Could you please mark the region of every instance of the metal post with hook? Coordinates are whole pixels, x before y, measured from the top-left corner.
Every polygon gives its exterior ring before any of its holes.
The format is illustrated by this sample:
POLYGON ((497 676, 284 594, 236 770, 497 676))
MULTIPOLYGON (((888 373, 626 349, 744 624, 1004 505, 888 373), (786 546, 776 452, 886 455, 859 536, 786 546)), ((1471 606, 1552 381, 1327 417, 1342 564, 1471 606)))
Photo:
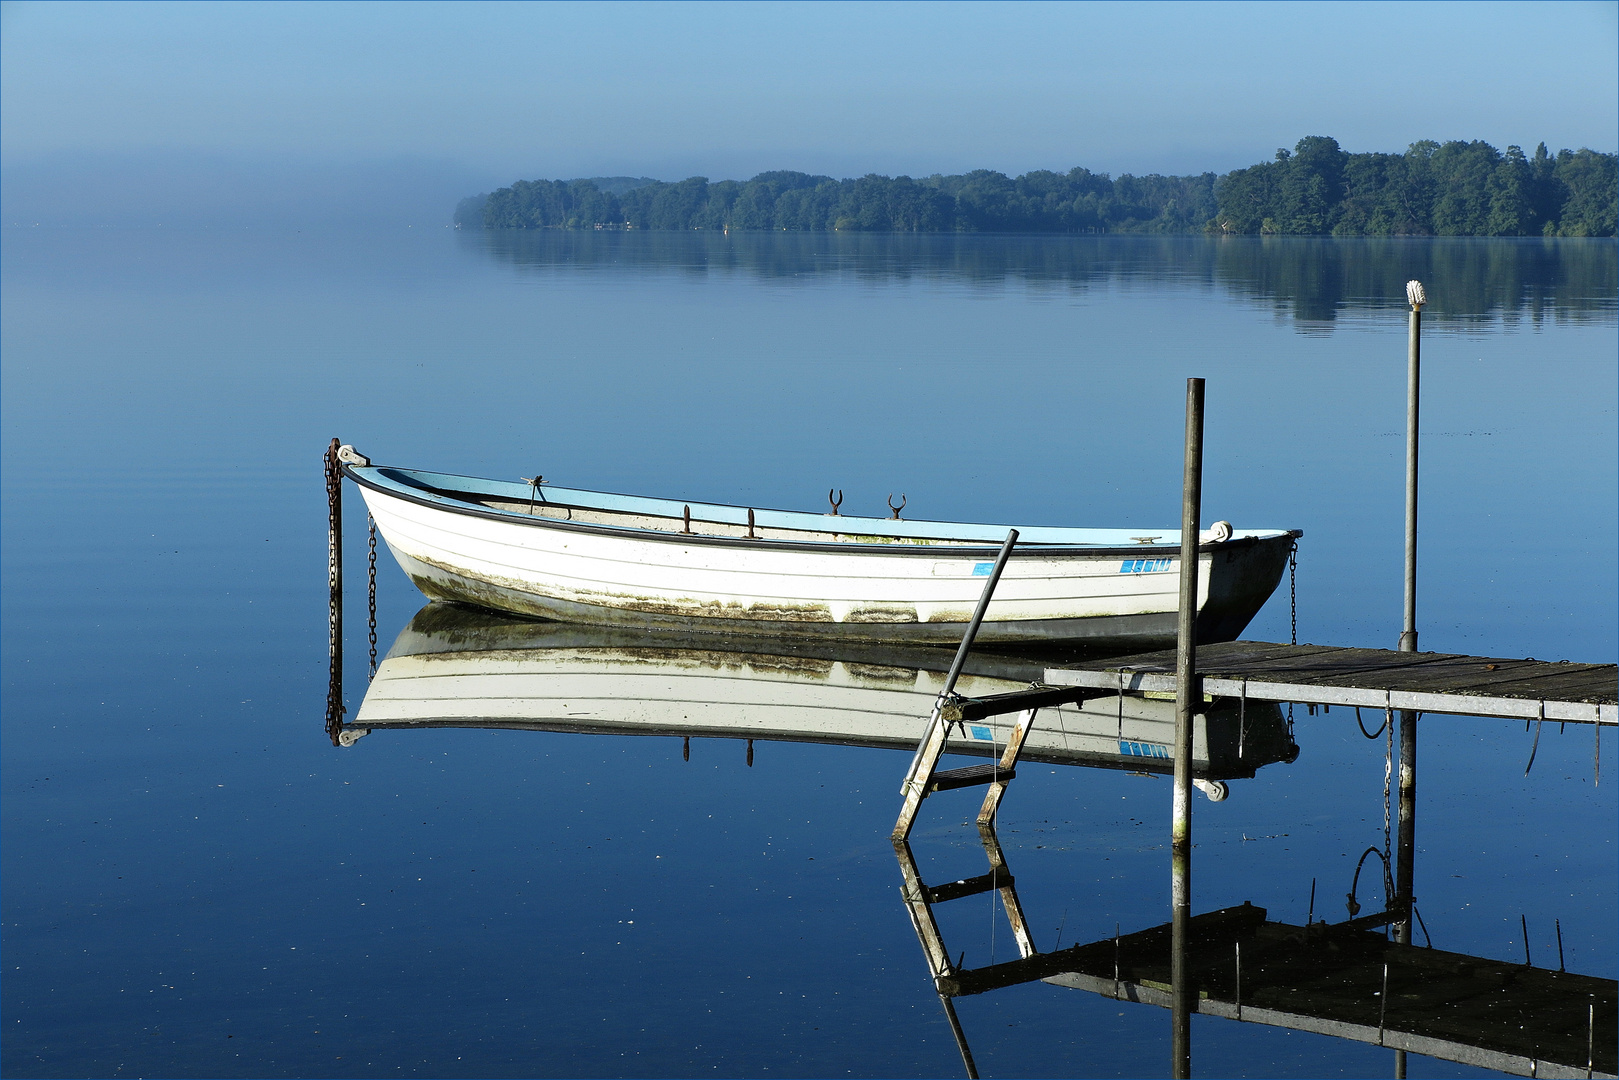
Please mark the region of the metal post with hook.
MULTIPOLYGON (((1421 314, 1427 300, 1422 282, 1413 279, 1407 282, 1406 295, 1410 309, 1408 324, 1408 378, 1403 613, 1399 652, 1417 652, 1416 606, 1421 314)), ((1414 905, 1414 827, 1418 712, 1401 711, 1399 729, 1398 862, 1396 872, 1396 903, 1402 906, 1407 915, 1394 926, 1396 942, 1405 946, 1412 943, 1411 911, 1414 905)), ((1395 1071, 1398 1078, 1406 1076, 1406 1052, 1396 1051, 1395 1071)))
POLYGON ((1196 637, 1199 537, 1203 446, 1204 380, 1197 378, 1187 379, 1180 564, 1174 774, 1172 828, 1172 1076, 1189 1078, 1191 1066, 1189 1017, 1194 989, 1185 963, 1190 917, 1190 864, 1191 768, 1194 714, 1203 699, 1196 673, 1196 637))

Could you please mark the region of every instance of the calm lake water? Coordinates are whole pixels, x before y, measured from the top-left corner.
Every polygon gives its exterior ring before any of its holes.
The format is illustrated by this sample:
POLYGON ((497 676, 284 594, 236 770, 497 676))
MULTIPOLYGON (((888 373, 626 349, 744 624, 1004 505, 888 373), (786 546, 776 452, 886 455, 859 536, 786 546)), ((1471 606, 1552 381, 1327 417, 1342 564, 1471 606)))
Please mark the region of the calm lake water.
MULTIPOLYGON (((1611 241, 1378 241, 479 233, 417 228, 352 234, 8 229, 0 253, 0 477, 3 481, 3 904, 0 1066, 8 1076, 959 1076, 963 1067, 903 904, 890 831, 907 755, 887 748, 760 741, 681 739, 453 727, 373 733, 344 749, 327 739, 324 444, 334 434, 384 463, 702 500, 820 510, 829 486, 846 490, 845 512, 875 513, 905 492, 910 517, 1146 528, 1176 527, 1185 377, 1207 378, 1206 520, 1303 530, 1296 583, 1300 642, 1394 647, 1400 618, 1406 280, 1426 281, 1420 625, 1424 650, 1610 662, 1617 656, 1616 247, 1611 241)), ((1590 727, 1546 728, 1527 776, 1533 733, 1516 723, 1432 716, 1422 722, 1415 898, 1435 947, 1498 961, 1534 961, 1595 976, 1616 977, 1615 744, 1597 785, 1590 727)), ((1363 738, 1352 712, 1296 710, 1297 753, 1195 805, 1194 911, 1251 902, 1288 921, 1343 918, 1361 853, 1384 845, 1384 740, 1363 738)), ((1168 921, 1170 784, 1162 776, 1053 764, 1022 770, 1002 806, 999 835, 1038 949, 1106 939, 1168 921)), ((961 1023, 984 1076, 1153 1076, 1170 1071, 1168 1012, 1036 982, 957 1001, 961 1023)), ((1193 1072, 1210 1076, 1393 1075, 1387 1048, 1202 1016, 1193 1023, 1193 1072)), ((969 792, 927 803, 912 845, 925 878, 942 882, 985 870, 969 792)), ((944 937, 971 967, 1016 955, 1004 918, 982 895, 939 908, 944 937)), ((351 720, 365 695, 364 511, 347 499, 349 602, 345 688, 351 720)), ((408 652, 421 599, 384 552, 377 574, 378 649, 408 652)), ((830 657, 822 668, 873 694, 918 666, 830 657)), ((1286 582, 1245 636, 1289 640, 1286 582)), ((614 693, 683 722, 624 671, 614 693)), ((1410 1076, 1474 1075, 1481 1070, 1412 1055, 1410 1076)), ((1381 903, 1376 858, 1361 871, 1358 900, 1381 903)), ((709 658, 705 673, 768 670, 709 658)))

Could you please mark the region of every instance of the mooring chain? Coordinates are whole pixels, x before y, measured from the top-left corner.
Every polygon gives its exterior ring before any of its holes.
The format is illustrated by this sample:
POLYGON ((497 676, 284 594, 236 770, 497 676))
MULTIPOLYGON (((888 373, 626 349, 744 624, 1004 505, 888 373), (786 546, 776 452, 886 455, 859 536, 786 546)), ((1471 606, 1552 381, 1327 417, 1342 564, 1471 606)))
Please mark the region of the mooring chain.
POLYGON ((1297 542, 1294 540, 1289 552, 1290 598, 1290 619, 1291 627, 1290 644, 1297 646, 1296 573, 1296 564, 1297 542))
POLYGON ((374 678, 377 669, 376 594, 376 529, 374 520, 368 513, 368 627, 369 649, 369 675, 374 678))
POLYGON ((1390 852, 1391 812, 1391 788, 1393 753, 1393 729, 1391 714, 1386 712, 1384 725, 1385 731, 1385 754, 1384 799, 1384 820, 1383 824, 1384 838, 1384 852, 1385 866, 1387 866, 1390 852))
POLYGON ((329 506, 329 526, 331 542, 329 546, 329 680, 326 710, 326 730, 334 746, 338 745, 344 707, 342 699, 340 622, 341 618, 340 569, 340 553, 337 543, 340 527, 341 467, 338 457, 339 440, 333 439, 325 454, 324 470, 329 506))
MULTIPOLYGON (((1297 646, 1296 570, 1297 539, 1292 542, 1289 551, 1290 605, 1290 644, 1297 646)), ((1294 727, 1293 702, 1289 702, 1287 708, 1287 725, 1289 736, 1293 735, 1294 727)))
MULTIPOLYGON (((341 466, 337 456, 338 443, 335 438, 325 454, 325 477, 329 508, 329 527, 333 536, 337 534, 340 524, 341 466)), ((334 546, 329 552, 329 589, 335 593, 338 587, 338 552, 334 546)))

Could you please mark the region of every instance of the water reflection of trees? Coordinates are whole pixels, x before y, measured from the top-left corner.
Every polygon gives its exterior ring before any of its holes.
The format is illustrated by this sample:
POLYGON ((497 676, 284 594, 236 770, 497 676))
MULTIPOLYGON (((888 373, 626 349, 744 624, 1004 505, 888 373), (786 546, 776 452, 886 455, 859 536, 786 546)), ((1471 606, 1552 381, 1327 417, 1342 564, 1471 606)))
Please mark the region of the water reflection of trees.
POLYGON ((744 274, 778 284, 833 278, 877 285, 928 279, 977 285, 1019 283, 1038 288, 1088 289, 1097 286, 1153 283, 1222 289, 1312 327, 1327 329, 1341 316, 1404 310, 1404 281, 1418 277, 1428 285, 1430 325, 1459 327, 1525 320, 1612 321, 1619 306, 1619 248, 1609 239, 1374 238, 974 235, 835 233, 492 230, 462 234, 461 242, 524 270, 665 271, 689 275, 744 274))

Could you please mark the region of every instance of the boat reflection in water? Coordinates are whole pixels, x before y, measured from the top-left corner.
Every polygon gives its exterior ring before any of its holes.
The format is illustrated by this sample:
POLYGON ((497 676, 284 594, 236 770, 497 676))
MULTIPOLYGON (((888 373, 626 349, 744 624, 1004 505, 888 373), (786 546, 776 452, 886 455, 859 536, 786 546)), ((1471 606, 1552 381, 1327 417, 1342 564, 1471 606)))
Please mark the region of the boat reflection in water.
MULTIPOLYGON (((418 612, 382 661, 353 721, 335 728, 334 737, 345 746, 373 730, 453 726, 602 734, 696 737, 805 742, 913 750, 952 660, 951 652, 931 648, 750 639, 703 634, 685 635, 530 621, 450 604, 431 603, 418 612)), ((1021 755, 1034 762, 1171 773, 1175 703, 1109 695, 1043 712, 1021 755)), ((1214 800, 1226 797, 1225 780, 1248 778, 1262 765, 1293 761, 1299 753, 1281 711, 1273 704, 1230 702, 1213 707, 1196 725, 1193 770, 1200 788, 1214 800)), ((978 696, 1024 689, 1044 672, 1043 660, 980 653, 970 658, 957 692, 978 696)), ((989 757, 1004 748, 1010 718, 958 726, 948 752, 989 757)))

